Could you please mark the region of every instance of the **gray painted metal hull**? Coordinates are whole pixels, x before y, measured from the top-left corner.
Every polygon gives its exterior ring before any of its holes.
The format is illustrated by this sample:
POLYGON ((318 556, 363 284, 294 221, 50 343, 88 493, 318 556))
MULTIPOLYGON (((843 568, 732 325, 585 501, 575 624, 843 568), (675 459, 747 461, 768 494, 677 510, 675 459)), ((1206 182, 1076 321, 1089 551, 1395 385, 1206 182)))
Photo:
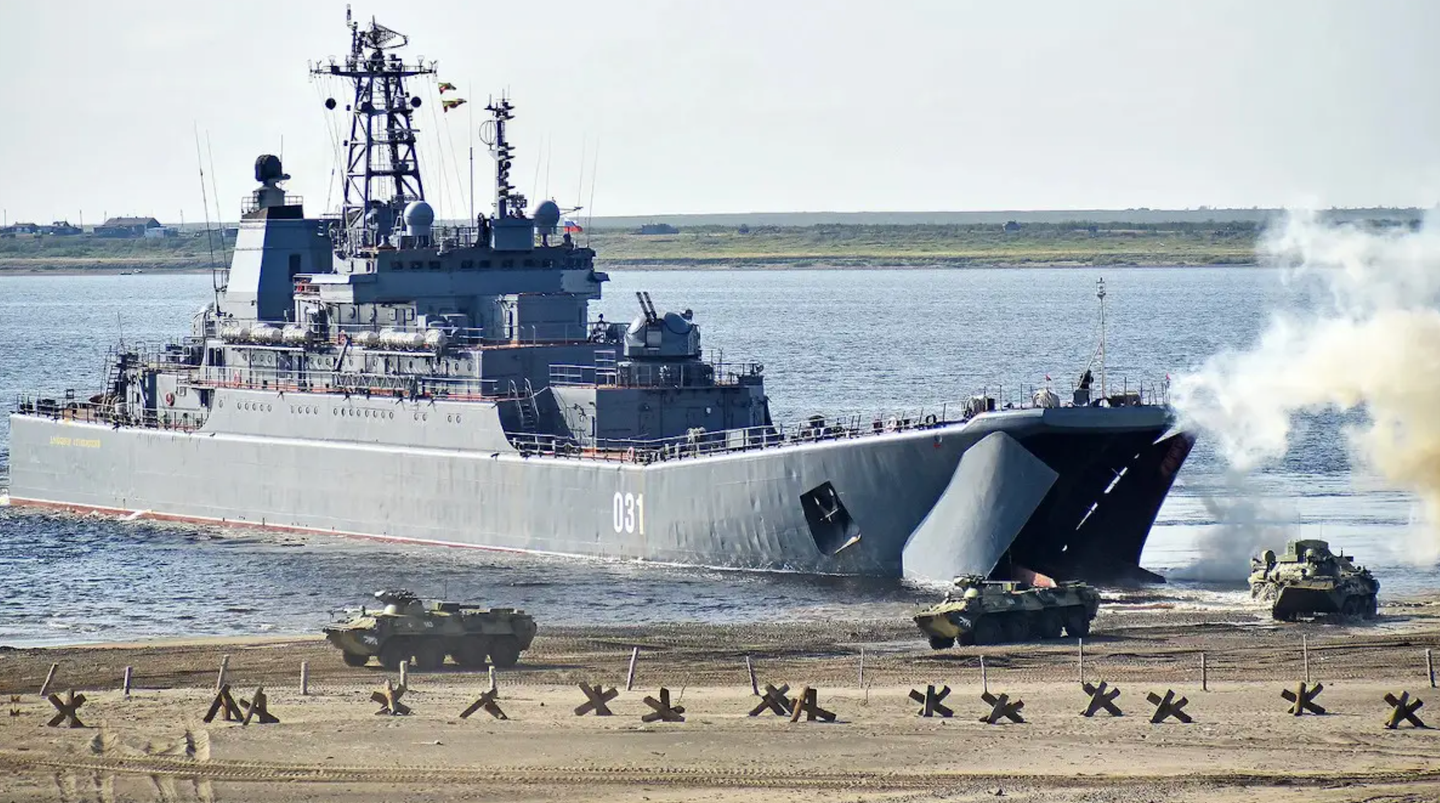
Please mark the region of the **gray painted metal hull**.
POLYGON ((103 425, 21 414, 11 416, 11 503, 50 504, 507 550, 749 569, 949 579, 959 573, 989 573, 1056 478, 1018 444, 1035 435, 1065 431, 1101 442, 1120 433, 1157 439, 1167 426, 1167 411, 1161 407, 1029 409, 994 413, 943 427, 772 447, 648 464, 588 458, 525 456, 505 446, 494 406, 486 404, 354 400, 334 395, 233 390, 226 393, 203 429, 189 432, 103 425), (818 546, 799 499, 824 481, 833 484, 862 536, 832 556, 818 546), (344 411, 378 403, 399 414, 364 416, 344 411), (220 413, 248 406, 254 415, 220 413))

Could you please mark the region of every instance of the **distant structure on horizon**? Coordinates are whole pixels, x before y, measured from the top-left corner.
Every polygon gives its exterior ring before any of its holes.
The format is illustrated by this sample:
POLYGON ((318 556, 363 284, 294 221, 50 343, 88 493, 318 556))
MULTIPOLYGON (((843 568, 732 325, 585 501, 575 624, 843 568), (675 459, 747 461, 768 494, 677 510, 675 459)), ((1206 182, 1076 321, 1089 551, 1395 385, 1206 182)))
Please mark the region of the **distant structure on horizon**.
POLYGON ((159 236, 150 234, 151 230, 165 230, 164 226, 154 217, 112 217, 94 228, 94 236, 105 238, 137 238, 159 236))

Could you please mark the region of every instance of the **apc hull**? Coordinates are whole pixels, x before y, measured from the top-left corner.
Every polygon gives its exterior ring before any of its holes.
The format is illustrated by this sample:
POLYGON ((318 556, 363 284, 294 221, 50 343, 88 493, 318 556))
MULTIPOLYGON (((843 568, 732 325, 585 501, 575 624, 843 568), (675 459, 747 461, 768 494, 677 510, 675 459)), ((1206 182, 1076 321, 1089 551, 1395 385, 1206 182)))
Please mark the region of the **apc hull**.
MULTIPOLYGON (((134 515, 311 531, 513 551, 744 569, 936 579, 1011 568, 1060 576, 1124 575, 1137 568, 1140 549, 1190 440, 1161 440, 1168 422, 1163 408, 1016 410, 932 428, 776 446, 646 464, 605 459, 526 455, 491 443, 483 429, 499 424, 493 408, 465 403, 468 433, 451 438, 426 435, 427 447, 388 443, 381 427, 399 427, 399 421, 353 421, 329 408, 350 403, 331 394, 291 394, 282 397, 260 424, 241 426, 218 414, 195 432, 123 427, 20 414, 11 417, 11 503, 101 509, 134 515), (843 544, 802 503, 802 496, 827 482, 843 505, 843 544), (283 408, 310 410, 309 401, 321 405, 311 433, 287 420, 283 408), (1129 497, 1109 488, 1116 473, 1124 474, 1129 497)), ((275 394, 234 392, 231 409, 275 394)), ((421 418, 397 402, 410 430, 421 418)), ((444 408, 429 404, 438 428, 444 408)), ((417 439, 409 429, 396 436, 417 439)))

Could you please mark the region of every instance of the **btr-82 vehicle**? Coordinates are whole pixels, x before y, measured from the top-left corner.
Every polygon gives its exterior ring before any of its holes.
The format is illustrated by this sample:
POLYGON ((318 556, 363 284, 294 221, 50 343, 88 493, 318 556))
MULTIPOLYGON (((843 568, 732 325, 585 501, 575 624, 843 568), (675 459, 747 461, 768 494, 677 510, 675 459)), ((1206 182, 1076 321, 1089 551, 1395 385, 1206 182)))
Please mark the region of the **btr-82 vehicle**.
POLYGON ((1281 621, 1293 621, 1302 616, 1332 614, 1373 619, 1378 613, 1378 582, 1369 571, 1341 553, 1332 553, 1326 541, 1315 539, 1289 541, 1284 554, 1278 556, 1269 548, 1252 559, 1252 573, 1248 577, 1253 599, 1272 602, 1272 618, 1281 621))
POLYGON ((510 608, 485 608, 450 602, 434 602, 426 605, 413 593, 403 590, 386 590, 374 594, 384 608, 372 613, 362 608, 360 614, 345 622, 325 627, 323 631, 329 641, 341 650, 344 662, 350 666, 363 667, 374 655, 383 667, 394 672, 404 660, 420 671, 441 669, 448 654, 461 668, 484 668, 487 660, 497 668, 509 668, 516 664, 522 652, 530 647, 537 629, 533 618, 522 611, 510 608))
POLYGON ((1063 632, 1070 637, 1088 636, 1091 621, 1098 612, 1100 593, 1084 583, 1062 583, 1054 587, 1037 587, 1017 582, 987 581, 978 576, 958 577, 943 601, 915 615, 914 621, 927 636, 932 649, 945 649, 958 644, 963 646, 1021 642, 1034 638, 1045 639, 1059 638, 1063 632))

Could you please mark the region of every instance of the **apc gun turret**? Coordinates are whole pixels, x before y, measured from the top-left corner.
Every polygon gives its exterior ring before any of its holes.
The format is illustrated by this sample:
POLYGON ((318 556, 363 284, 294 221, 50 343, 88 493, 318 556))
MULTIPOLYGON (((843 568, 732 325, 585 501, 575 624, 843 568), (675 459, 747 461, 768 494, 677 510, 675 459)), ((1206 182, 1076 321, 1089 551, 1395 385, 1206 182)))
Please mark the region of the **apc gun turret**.
POLYGON ((1281 621, 1294 621, 1303 615, 1334 614, 1372 619, 1377 616, 1379 583, 1367 568, 1355 564, 1351 558, 1331 551, 1326 541, 1314 539, 1289 541, 1284 554, 1278 556, 1268 548, 1252 560, 1252 571, 1249 580, 1253 599, 1272 602, 1272 618, 1281 621))

